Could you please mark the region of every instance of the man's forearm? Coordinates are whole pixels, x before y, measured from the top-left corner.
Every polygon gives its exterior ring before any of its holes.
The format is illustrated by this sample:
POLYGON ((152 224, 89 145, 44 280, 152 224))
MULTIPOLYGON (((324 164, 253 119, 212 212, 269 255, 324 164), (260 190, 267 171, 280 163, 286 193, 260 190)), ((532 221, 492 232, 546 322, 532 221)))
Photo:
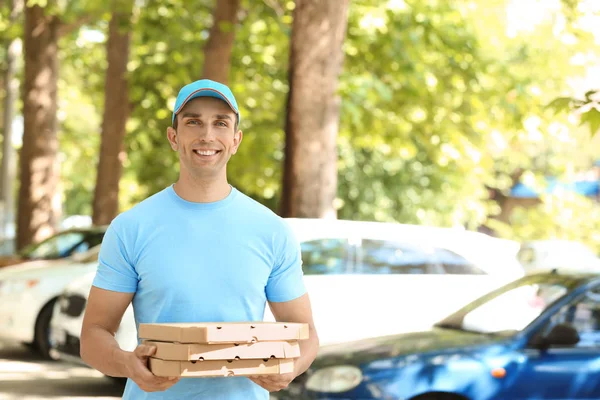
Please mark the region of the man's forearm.
POLYGON ((85 363, 106 375, 116 377, 128 377, 128 371, 126 365, 126 359, 131 353, 121 350, 116 340, 112 334, 103 328, 98 326, 94 326, 89 328, 82 332, 81 339, 80 355, 85 363))
POLYGON ((310 366, 316 357, 318 353, 319 347, 319 339, 316 330, 313 326, 310 326, 309 331, 309 339, 300 341, 300 349, 301 355, 296 361, 295 369, 296 371, 296 376, 297 376, 305 372, 310 366))

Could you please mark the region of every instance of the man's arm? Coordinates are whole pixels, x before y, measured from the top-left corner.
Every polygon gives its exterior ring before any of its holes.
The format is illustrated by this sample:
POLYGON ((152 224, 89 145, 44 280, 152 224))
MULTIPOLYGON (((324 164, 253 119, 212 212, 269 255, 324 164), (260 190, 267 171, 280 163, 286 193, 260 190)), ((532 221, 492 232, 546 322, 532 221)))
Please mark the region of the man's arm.
POLYGON ((114 336, 119 326, 124 313, 133 298, 133 293, 122 293, 105 290, 92 286, 86 306, 81 335, 81 343, 80 354, 83 360, 89 365, 108 376, 127 377, 127 372, 124 361, 126 352, 121 350, 114 336))
POLYGON ((147 367, 147 360, 156 351, 155 347, 140 345, 132 352, 121 350, 114 336, 119 326, 125 311, 133 297, 133 293, 122 293, 101 289, 93 286, 88 299, 82 327, 80 355, 87 364, 108 376, 132 378, 143 391, 163 391, 176 383, 179 379, 157 377, 150 372, 147 367))
POLYGON ((319 340, 313 319, 309 296, 307 293, 296 299, 285 302, 269 302, 270 309, 277 322, 287 322, 306 323, 309 327, 309 339, 305 340, 299 341, 300 346, 301 356, 295 360, 294 372, 290 374, 255 376, 250 377, 250 379, 270 392, 281 390, 285 388, 298 376, 306 371, 310 366, 316 357, 319 349, 319 340))
POLYGON ((295 360, 295 372, 297 376, 305 372, 310 366, 316 357, 319 349, 319 338, 314 324, 311 305, 308 293, 296 299, 286 302, 269 302, 270 309, 277 322, 287 322, 306 323, 309 327, 309 339, 299 341, 301 353, 301 357, 295 360))

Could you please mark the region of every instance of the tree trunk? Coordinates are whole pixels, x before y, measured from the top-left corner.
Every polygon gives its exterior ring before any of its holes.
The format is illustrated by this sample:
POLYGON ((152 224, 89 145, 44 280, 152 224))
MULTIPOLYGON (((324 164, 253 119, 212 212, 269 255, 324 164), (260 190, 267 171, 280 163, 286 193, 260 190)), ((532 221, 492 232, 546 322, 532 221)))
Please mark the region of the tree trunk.
POLYGON ((131 31, 130 27, 133 7, 133 2, 127 2, 127 7, 114 12, 110 21, 107 48, 108 67, 106 72, 104 110, 101 145, 93 205, 93 222, 96 226, 109 224, 119 211, 119 183, 122 173, 124 156, 123 143, 126 130, 126 124, 129 114, 129 97, 127 71, 131 31))
POLYGON ((336 218, 334 204, 337 188, 337 151, 336 142, 339 123, 339 99, 336 95, 337 85, 343 62, 342 46, 346 31, 349 0, 324 1, 320 0, 297 0, 293 15, 289 75, 290 90, 288 96, 286 127, 286 140, 282 197, 280 213, 283 217, 326 218, 336 218))
POLYGON ((217 0, 213 14, 213 24, 210 30, 209 38, 204 50, 205 59, 204 64, 203 78, 211 79, 215 81, 227 84, 231 62, 230 61, 235 35, 235 26, 237 23, 237 14, 240 0, 217 0))
POLYGON ((35 5, 25 9, 24 43, 25 65, 23 100, 24 129, 23 144, 20 154, 20 180, 16 247, 20 249, 32 242, 41 240, 54 232, 60 216, 60 205, 56 198, 59 170, 56 157, 58 149, 56 107, 57 101, 58 59, 58 31, 60 24, 57 18, 46 14, 46 9, 35 5))
MULTIPOLYGON (((3 115, 3 141, 2 162, 0 174, 1 207, 0 208, 0 237, 6 237, 9 233, 9 225, 14 222, 15 215, 14 208, 14 186, 16 175, 16 163, 15 150, 12 144, 12 127, 16 100, 18 95, 19 83, 16 78, 17 62, 20 56, 20 47, 17 39, 13 39, 7 43, 6 60, 6 68, 2 82, 5 93, 3 115)), ((19 14, 22 12, 23 0, 13 0, 11 3, 11 10, 9 20, 11 25, 15 23, 19 14)))

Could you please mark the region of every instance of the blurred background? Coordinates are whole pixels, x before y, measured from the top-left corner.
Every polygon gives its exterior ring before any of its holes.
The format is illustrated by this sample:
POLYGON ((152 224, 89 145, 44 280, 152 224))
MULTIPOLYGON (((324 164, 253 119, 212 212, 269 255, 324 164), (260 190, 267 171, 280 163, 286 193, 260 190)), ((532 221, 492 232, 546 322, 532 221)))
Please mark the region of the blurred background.
MULTIPOLYGON (((176 181, 178 174, 177 159, 165 140, 176 95, 184 84, 205 77, 229 84, 239 103, 244 142, 228 166, 228 182, 291 222, 301 240, 307 280, 324 325, 330 321, 330 343, 422 329, 491 290, 537 269, 578 268, 590 271, 599 266, 600 233, 600 3, 596 0, 124 0, 120 1, 0 0, 0 83, 2 143, 0 178, 0 252, 0 337, 7 343, 29 343, 28 348, 8 344, 0 353, 0 379, 12 382, 1 398, 46 396, 21 382, 51 376, 84 376, 112 396, 120 387, 82 367, 42 360, 61 358, 50 351, 78 334, 75 321, 70 336, 52 328, 53 313, 70 310, 74 319, 82 314, 93 268, 105 228, 116 215, 176 181), (360 289, 369 300, 402 289, 407 302, 425 296, 401 321, 381 329, 343 337, 332 325, 356 316, 350 303, 360 289), (84 278, 77 310, 70 309, 65 288, 79 274, 84 278), (372 275, 395 277, 381 295, 381 281, 350 280, 372 275), (333 281, 316 280, 331 274, 341 292, 325 294, 333 281), (478 275, 499 277, 480 285, 471 280, 478 275), (407 275, 415 279, 435 275, 436 281, 406 281, 407 275)), ((54 396, 84 395, 48 385, 54 396)), ((385 317, 364 312, 375 326, 385 317)))

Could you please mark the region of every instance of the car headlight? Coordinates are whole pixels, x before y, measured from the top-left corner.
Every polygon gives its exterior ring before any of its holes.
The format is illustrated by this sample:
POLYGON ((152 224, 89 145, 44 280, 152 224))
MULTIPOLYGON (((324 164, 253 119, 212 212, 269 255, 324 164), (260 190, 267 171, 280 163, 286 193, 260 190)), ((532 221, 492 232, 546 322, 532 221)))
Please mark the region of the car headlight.
POLYGON ((305 386, 308 390, 317 392, 328 393, 339 393, 351 390, 352 389, 359 385, 363 377, 361 370, 355 366, 343 365, 338 366, 328 367, 315 371, 307 380, 305 386))

